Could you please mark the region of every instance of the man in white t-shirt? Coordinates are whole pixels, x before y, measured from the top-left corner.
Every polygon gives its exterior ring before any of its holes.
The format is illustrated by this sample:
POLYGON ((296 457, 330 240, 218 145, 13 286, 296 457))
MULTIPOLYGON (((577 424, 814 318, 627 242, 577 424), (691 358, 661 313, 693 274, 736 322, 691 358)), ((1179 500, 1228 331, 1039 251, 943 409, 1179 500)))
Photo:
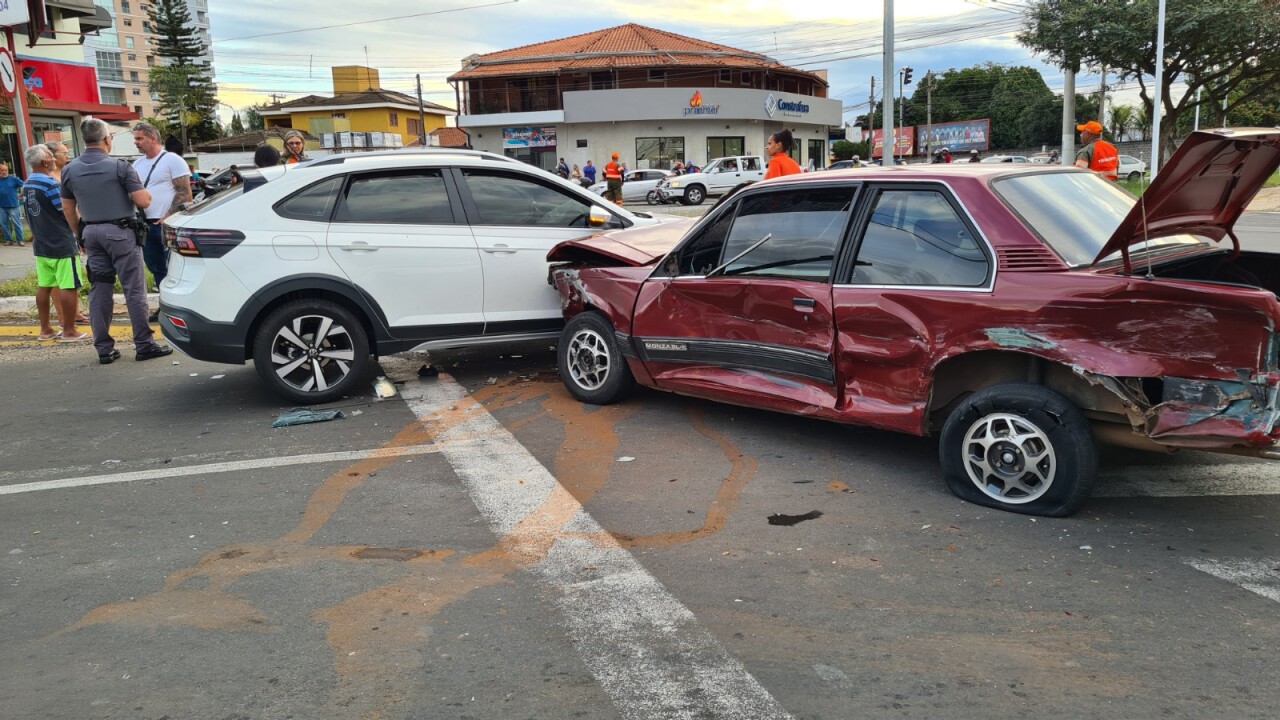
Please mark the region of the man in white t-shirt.
MULTIPOLYGON (((133 126, 133 137, 135 144, 143 156, 133 162, 134 169, 151 195, 152 201, 146 211, 149 227, 146 241, 143 248, 143 256, 146 266, 151 272, 158 288, 167 273, 167 251, 164 246, 162 220, 177 211, 180 204, 192 200, 190 170, 185 160, 180 156, 164 149, 159 130, 149 123, 142 122, 133 126)), ((156 313, 152 313, 149 319, 153 323, 158 319, 156 313)))

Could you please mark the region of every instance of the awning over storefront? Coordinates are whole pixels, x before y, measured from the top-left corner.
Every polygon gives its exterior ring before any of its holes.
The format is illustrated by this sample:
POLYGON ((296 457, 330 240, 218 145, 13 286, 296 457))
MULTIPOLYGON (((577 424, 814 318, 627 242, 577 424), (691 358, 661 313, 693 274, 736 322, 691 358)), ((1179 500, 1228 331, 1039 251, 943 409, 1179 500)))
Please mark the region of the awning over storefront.
POLYGON ((46 7, 55 7, 63 10, 63 17, 93 17, 96 13, 96 7, 93 0, 43 0, 46 7))
POLYGON ((34 115, 49 111, 64 112, 70 111, 85 116, 92 116, 110 122, 117 122, 135 120, 139 118, 139 114, 129 110, 126 106, 76 101, 65 101, 44 99, 40 107, 33 107, 28 110, 34 115))
POLYGON ((80 18, 81 33, 88 33, 113 27, 113 20, 110 13, 104 8, 95 6, 95 10, 94 15, 80 18))

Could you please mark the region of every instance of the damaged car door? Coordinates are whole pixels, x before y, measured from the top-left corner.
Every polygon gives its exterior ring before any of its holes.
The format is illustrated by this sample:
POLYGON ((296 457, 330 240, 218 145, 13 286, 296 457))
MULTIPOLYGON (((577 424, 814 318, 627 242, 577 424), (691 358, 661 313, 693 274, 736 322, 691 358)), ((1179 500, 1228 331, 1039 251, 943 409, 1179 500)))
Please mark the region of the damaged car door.
POLYGON ((640 290, 632 327, 634 345, 659 387, 682 393, 738 401, 799 413, 831 412, 837 397, 833 357, 835 331, 831 307, 831 270, 848 225, 856 187, 847 185, 751 191, 723 209, 666 259, 640 290))

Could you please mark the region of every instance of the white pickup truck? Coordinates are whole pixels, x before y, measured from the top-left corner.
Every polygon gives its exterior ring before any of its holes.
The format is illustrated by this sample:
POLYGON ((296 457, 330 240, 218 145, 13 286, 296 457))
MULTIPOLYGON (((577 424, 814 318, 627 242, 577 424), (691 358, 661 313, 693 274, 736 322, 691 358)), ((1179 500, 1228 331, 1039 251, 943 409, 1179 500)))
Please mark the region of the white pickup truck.
POLYGON ((723 194, 743 182, 764 180, 766 164, 762 157, 748 155, 717 158, 709 162, 700 172, 669 177, 663 180, 659 187, 671 198, 678 199, 685 205, 700 205, 707 196, 723 194))

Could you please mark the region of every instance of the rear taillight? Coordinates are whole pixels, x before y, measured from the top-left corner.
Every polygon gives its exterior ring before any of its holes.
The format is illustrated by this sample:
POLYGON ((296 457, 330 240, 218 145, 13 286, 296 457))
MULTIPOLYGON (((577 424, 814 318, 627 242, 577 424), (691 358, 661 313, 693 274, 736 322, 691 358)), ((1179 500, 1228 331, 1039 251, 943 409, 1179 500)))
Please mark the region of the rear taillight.
POLYGON ((220 258, 240 244, 245 238, 244 233, 233 230, 216 230, 180 228, 176 229, 165 227, 166 243, 174 250, 183 256, 196 256, 210 258, 220 258))

